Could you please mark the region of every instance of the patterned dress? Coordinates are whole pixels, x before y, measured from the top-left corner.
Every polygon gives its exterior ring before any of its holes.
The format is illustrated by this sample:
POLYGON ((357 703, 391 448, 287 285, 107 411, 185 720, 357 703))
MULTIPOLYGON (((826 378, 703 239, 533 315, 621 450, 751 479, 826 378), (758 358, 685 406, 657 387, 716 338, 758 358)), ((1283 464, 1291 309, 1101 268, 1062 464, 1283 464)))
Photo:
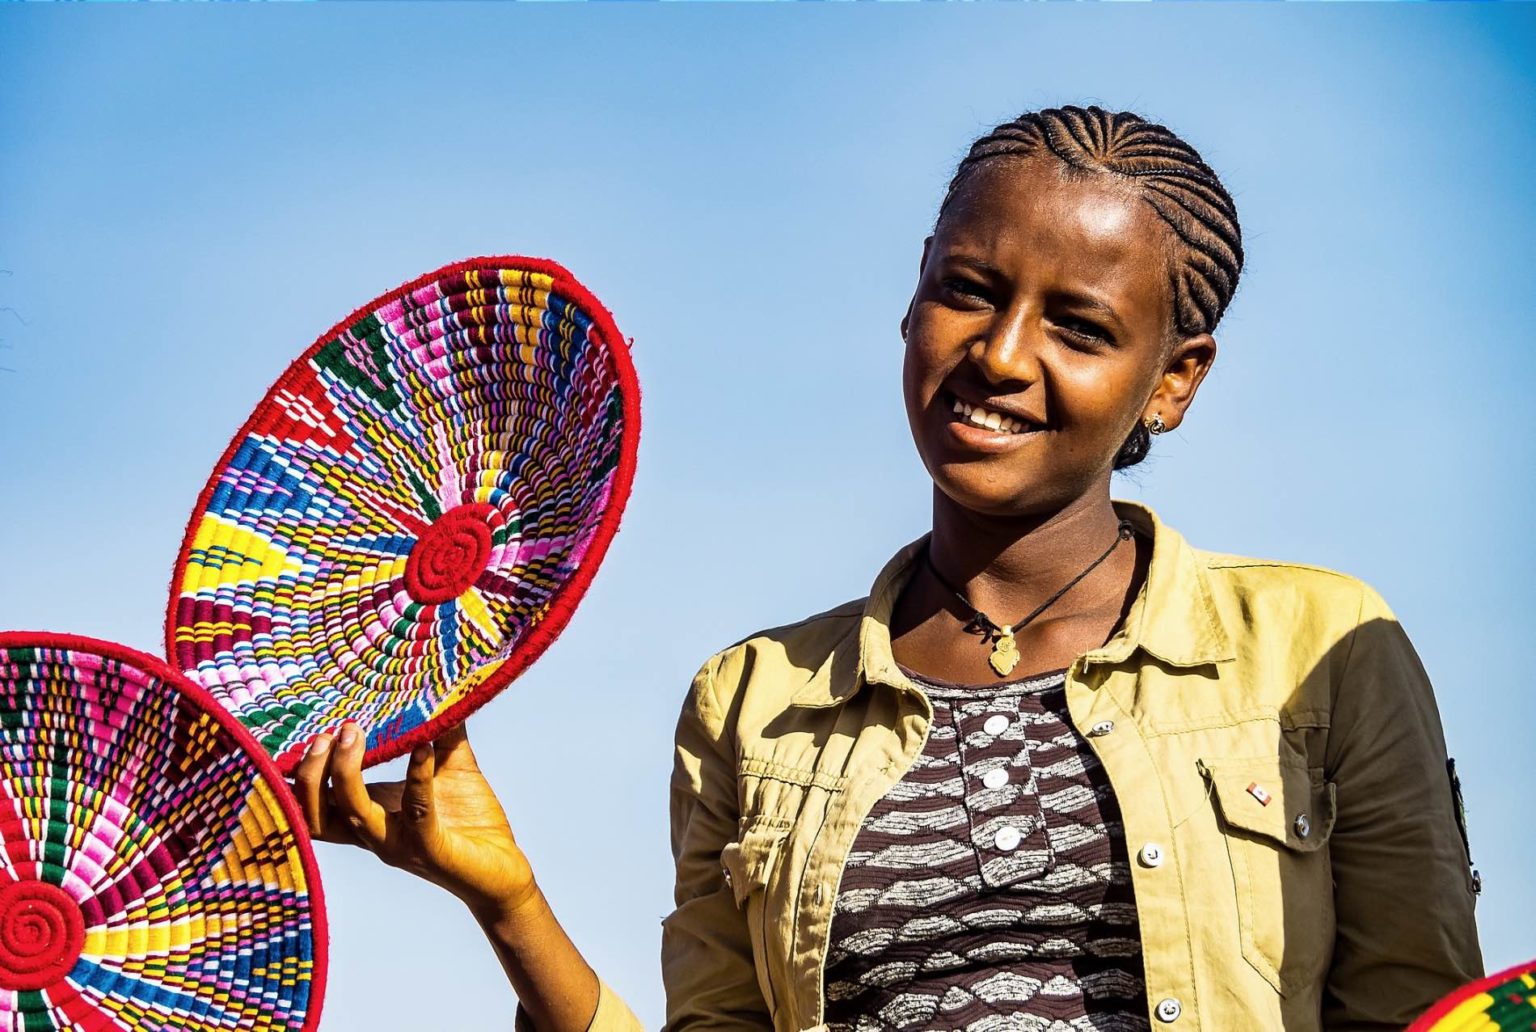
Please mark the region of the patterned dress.
POLYGON ((826 1018, 831 1032, 897 1029, 1033 1032, 1120 1032, 1149 1028, 1128 851, 1116 801, 1094 753, 1070 722, 1062 670, 1001 684, 963 687, 908 673, 933 702, 934 718, 925 750, 907 774, 872 809, 853 844, 836 899, 825 972, 826 1018))

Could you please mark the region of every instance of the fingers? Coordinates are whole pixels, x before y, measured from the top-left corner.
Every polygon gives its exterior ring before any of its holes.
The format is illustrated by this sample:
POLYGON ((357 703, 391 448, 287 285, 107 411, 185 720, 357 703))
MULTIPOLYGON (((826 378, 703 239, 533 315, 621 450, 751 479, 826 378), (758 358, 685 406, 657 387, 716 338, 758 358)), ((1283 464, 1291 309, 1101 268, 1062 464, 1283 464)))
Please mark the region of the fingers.
POLYGON ((336 820, 333 807, 326 788, 327 770, 334 739, 328 734, 320 734, 313 739, 293 775, 294 789, 310 836, 318 840, 356 844, 356 839, 347 828, 336 820))
POLYGON ((353 721, 344 724, 338 735, 320 734, 313 740, 293 774, 294 790, 311 837, 319 840, 355 844, 379 852, 390 839, 391 817, 399 822, 397 829, 425 844, 437 833, 433 779, 439 769, 478 769, 462 723, 443 733, 434 743, 420 745, 412 752, 404 782, 364 783, 362 776, 362 759, 366 751, 365 735, 353 721))
POLYGON ((437 770, 479 770, 467 737, 467 724, 460 723, 440 734, 434 741, 435 766, 437 770))
POLYGON ((408 830, 419 840, 428 841, 435 831, 435 819, 433 781, 435 771, 434 746, 424 743, 417 746, 411 754, 404 784, 400 797, 400 812, 408 830))
POLYGON ((325 826, 324 818, 325 812, 324 788, 323 784, 329 752, 332 743, 329 735, 322 734, 315 737, 310 743, 294 774, 295 795, 300 803, 310 835, 323 838, 325 826))
POLYGON ((362 777, 362 761, 365 750, 364 736, 357 724, 348 720, 330 751, 329 773, 336 813, 365 845, 376 851, 385 842, 387 834, 387 816, 382 806, 371 798, 362 777))

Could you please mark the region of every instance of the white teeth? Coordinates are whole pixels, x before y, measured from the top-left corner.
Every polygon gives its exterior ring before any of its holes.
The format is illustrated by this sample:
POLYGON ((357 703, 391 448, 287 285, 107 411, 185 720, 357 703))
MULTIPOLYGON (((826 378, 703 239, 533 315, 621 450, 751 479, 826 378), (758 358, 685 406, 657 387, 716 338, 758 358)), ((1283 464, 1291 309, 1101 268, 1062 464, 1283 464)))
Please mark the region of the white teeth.
POLYGON ((969 404, 958 398, 954 399, 953 412, 961 417, 963 421, 975 426, 993 431, 1014 434, 1027 432, 1028 428, 1026 424, 1016 418, 969 404))

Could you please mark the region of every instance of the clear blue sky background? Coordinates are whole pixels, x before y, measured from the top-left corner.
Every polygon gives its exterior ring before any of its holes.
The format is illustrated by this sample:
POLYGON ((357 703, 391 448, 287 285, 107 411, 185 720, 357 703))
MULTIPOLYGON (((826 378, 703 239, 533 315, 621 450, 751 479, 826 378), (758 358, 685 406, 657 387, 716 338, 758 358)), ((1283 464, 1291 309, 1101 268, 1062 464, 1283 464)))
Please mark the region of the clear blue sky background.
MULTIPOLYGON (((690 676, 708 654, 749 633, 861 595, 889 553, 926 529, 930 486, 911 445, 899 397, 899 317, 946 176, 974 134, 1028 107, 1081 100, 1134 109, 1168 123, 1202 150, 1236 195, 1251 259, 1220 338, 1221 355, 1186 421, 1115 494, 1148 501, 1197 546, 1326 565, 1367 579, 1392 603, 1430 670, 1466 788, 1475 856, 1487 882, 1479 918, 1490 968, 1536 956, 1531 676, 1533 307, 1535 8, 1464 6, 388 6, 250 8, 17 8, 0 9, 0 269, 0 488, 0 626, 69 629, 157 650, 167 579, 186 513, 221 447, 281 368, 321 331, 361 302, 429 268, 474 253, 517 252, 558 258, 590 285, 635 340, 647 419, 637 489, 611 557, 567 633, 523 679, 470 723, 472 736, 557 909, 588 956, 652 1026, 660 1025, 659 921, 671 905, 665 798, 673 720, 690 676)), ((493 957, 452 899, 361 854, 320 847, 333 933, 327 1029, 508 1028, 512 1002, 493 957)))

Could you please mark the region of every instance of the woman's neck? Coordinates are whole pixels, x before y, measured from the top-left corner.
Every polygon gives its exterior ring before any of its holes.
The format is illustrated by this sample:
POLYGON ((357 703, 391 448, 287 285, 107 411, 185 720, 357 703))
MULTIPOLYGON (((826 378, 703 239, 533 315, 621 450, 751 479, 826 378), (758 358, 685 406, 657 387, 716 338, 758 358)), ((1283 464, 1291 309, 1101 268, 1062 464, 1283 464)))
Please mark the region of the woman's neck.
MULTIPOLYGON (((994 517, 965 510, 935 489, 930 559, 946 580, 961 590, 972 604, 1000 623, 1008 623, 1030 613, 1102 556, 1116 542, 1119 520, 1106 489, 1051 512, 1025 517, 994 517)), ((1136 548, 1119 545, 1077 585, 1042 614, 1042 619, 1100 605, 1123 592, 1136 564, 1136 548)), ((919 571, 916 576, 932 578, 931 572, 919 571)))
MULTIPOLYGON (((1023 672, 1068 668, 1076 657, 1103 644, 1125 619, 1150 566, 1151 542, 1137 534, 1127 541, 1117 539, 1118 519, 1106 491, 1100 497, 1033 519, 1003 520, 958 510, 946 499, 936 499, 932 559, 944 577, 995 623, 1014 625, 1073 580, 1114 544, 1106 559, 1015 634, 1023 672)), ((926 563, 920 563, 898 598, 890 623, 894 658, 911 670, 963 684, 987 684, 1000 678, 989 664, 991 637, 967 628, 973 614, 929 570, 926 563)))

